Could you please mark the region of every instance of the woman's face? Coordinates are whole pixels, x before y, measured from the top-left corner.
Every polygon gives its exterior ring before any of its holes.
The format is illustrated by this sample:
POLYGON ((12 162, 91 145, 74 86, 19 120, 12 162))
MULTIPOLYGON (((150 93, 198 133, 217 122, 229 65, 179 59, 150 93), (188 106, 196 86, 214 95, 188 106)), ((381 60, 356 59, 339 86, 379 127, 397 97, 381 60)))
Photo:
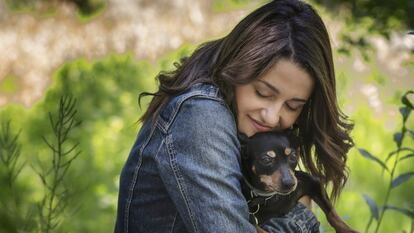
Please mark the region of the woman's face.
POLYGON ((278 131, 291 127, 299 116, 304 105, 310 96, 313 90, 314 82, 310 75, 297 65, 289 60, 283 59, 275 64, 267 73, 250 83, 243 85, 236 86, 235 91, 236 105, 237 103, 238 131, 245 134, 249 137, 258 132, 271 131, 273 130, 278 131))

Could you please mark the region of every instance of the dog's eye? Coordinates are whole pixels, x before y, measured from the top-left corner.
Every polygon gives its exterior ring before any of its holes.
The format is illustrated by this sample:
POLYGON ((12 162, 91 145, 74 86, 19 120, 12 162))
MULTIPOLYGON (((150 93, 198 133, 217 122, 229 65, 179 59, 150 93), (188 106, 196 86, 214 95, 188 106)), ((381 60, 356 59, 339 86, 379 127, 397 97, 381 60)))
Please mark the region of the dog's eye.
POLYGON ((263 156, 261 159, 261 163, 265 165, 270 165, 273 161, 273 159, 271 157, 267 156, 263 156))
POLYGON ((289 164, 293 165, 291 166, 296 166, 296 165, 298 161, 297 157, 293 152, 288 158, 289 164))

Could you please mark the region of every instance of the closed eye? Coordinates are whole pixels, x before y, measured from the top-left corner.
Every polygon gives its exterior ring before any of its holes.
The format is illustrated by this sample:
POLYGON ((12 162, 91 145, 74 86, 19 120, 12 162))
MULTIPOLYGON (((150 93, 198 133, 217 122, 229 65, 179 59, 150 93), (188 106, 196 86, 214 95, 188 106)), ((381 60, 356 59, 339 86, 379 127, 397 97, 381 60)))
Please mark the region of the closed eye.
MULTIPOLYGON (((293 112, 296 111, 300 110, 302 108, 304 104, 302 100, 301 99, 299 103, 299 100, 290 100, 285 103, 285 104, 288 110, 293 112)), ((273 95, 267 95, 260 91, 256 88, 255 87, 255 92, 256 96, 257 96, 261 98, 273 98, 273 95)))
POLYGON ((292 111, 296 111, 300 110, 303 106, 303 104, 291 104, 287 102, 286 105, 288 109, 292 111))
POLYGON ((296 108, 291 106, 288 104, 286 104, 286 105, 288 109, 288 110, 292 111, 296 111, 300 109, 300 107, 296 107, 296 108))
POLYGON ((291 153, 293 154, 289 155, 288 161, 289 163, 292 167, 296 167, 298 160, 295 154, 291 153))
POLYGON ((270 97, 272 96, 267 96, 261 93, 257 90, 255 90, 256 95, 262 98, 265 98, 270 97))

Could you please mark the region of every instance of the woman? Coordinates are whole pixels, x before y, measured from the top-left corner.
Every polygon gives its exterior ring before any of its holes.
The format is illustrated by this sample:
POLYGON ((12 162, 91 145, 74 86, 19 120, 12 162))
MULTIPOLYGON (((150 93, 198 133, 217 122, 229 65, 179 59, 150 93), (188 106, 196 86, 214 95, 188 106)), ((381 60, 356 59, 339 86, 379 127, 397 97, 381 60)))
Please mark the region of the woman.
MULTIPOLYGON (((143 125, 121 174, 116 232, 256 232, 255 228, 248 220, 248 208, 240 187, 242 176, 240 166, 240 145, 236 133, 241 132, 249 136, 262 131, 294 129, 303 141, 301 159, 306 170, 321 178, 325 186, 332 183, 332 197, 337 198, 346 181, 346 153, 353 144, 349 134, 352 126, 338 108, 336 98, 334 69, 329 38, 325 27, 319 16, 308 4, 295 0, 280 0, 271 2, 259 8, 247 16, 224 38, 202 44, 190 57, 181 59, 181 64, 176 64, 176 70, 158 75, 159 89, 155 94, 143 93, 139 96, 154 95, 147 110, 141 119, 143 125)), ((318 232, 318 223, 314 215, 299 203, 286 217, 272 219, 261 227, 270 232, 318 232)))

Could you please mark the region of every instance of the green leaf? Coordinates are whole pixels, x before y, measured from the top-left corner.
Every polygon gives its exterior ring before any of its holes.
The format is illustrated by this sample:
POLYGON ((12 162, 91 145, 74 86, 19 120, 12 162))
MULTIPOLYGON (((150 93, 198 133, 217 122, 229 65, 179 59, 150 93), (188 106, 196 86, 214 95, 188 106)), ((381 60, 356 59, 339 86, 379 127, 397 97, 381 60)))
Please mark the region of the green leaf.
POLYGON ((402 143, 402 141, 404 137, 405 136, 401 133, 395 133, 394 136, 394 140, 396 143, 398 147, 400 147, 402 143))
POLYGON ((414 157, 414 153, 410 154, 409 154, 403 157, 402 157, 399 159, 400 161, 406 159, 413 157, 414 157))
POLYGON ((386 205, 384 209, 389 209, 394 210, 403 214, 407 216, 412 219, 414 219, 414 211, 412 211, 408 209, 398 207, 389 205, 386 205))
POLYGON ((368 223, 366 227, 365 232, 368 232, 370 227, 372 223, 374 218, 373 218, 372 214, 369 219, 368 223))
POLYGON ((378 208, 374 200, 367 195, 368 194, 363 194, 363 197, 368 205, 370 209, 372 217, 376 219, 378 222, 379 214, 378 208))
POLYGON ((413 138, 414 140, 414 131, 412 130, 408 130, 408 131, 410 134, 411 138, 413 138))
POLYGON ((410 172, 402 174, 396 178, 392 181, 391 187, 394 188, 407 181, 413 176, 414 176, 414 172, 410 172))
POLYGON ((399 110, 403 117, 403 122, 407 122, 406 121, 408 118, 411 112, 411 109, 407 107, 401 107, 399 110))
POLYGON ((387 161, 393 156, 397 154, 399 153, 397 152, 401 152, 406 151, 413 152, 414 154, 414 150, 410 148, 406 147, 403 147, 399 149, 391 152, 389 153, 387 159, 386 158, 385 162, 389 162, 387 161))
POLYGON ((414 109, 414 107, 410 100, 406 97, 410 94, 413 94, 414 92, 414 91, 409 91, 405 93, 401 100, 403 104, 412 110, 414 109))
POLYGON ((363 156, 368 159, 376 162, 382 167, 386 170, 389 171, 387 166, 386 165, 386 164, 376 157, 364 149, 360 148, 358 148, 358 150, 361 154, 363 156))

